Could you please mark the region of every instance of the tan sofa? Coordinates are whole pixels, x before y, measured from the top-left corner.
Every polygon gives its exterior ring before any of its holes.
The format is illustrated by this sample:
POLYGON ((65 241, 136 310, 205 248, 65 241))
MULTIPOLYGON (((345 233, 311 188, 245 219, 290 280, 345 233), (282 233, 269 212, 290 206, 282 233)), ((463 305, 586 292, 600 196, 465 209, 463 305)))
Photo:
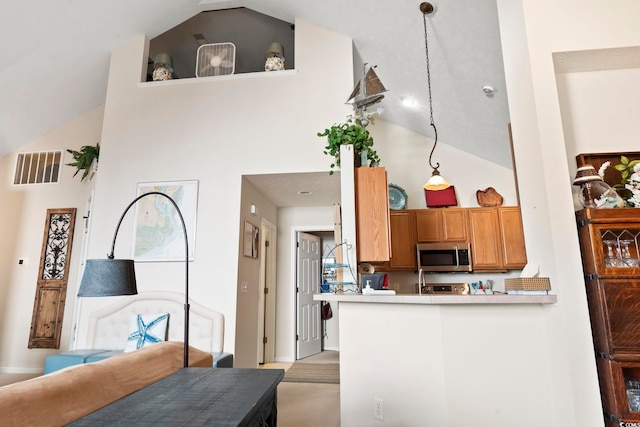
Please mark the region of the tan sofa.
MULTIPOLYGON (((98 362, 74 366, 29 380, 5 386, 0 388, 0 424, 10 426, 61 426, 71 422, 174 373, 183 368, 183 342, 164 342, 145 347, 139 350, 115 356, 98 362)), ((212 354, 190 347, 189 354, 189 366, 194 367, 211 368, 213 363, 212 354)))

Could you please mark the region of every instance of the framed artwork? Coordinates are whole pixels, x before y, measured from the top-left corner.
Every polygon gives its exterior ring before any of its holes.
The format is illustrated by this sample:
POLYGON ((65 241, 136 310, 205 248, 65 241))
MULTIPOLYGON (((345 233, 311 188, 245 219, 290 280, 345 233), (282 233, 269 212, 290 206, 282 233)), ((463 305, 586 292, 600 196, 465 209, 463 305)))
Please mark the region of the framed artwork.
POLYGON ((259 228, 247 221, 246 220, 244 224, 243 237, 243 244, 244 256, 254 258, 258 258, 259 236, 259 228))
MULTIPOLYGON (((133 251, 133 258, 137 261, 185 261, 184 235, 179 215, 171 201, 164 197, 156 195, 142 198, 135 205, 133 251)), ((137 196, 154 191, 161 192, 172 198, 178 206, 182 214, 187 231, 189 254, 189 260, 193 262, 195 255, 196 218, 197 211, 198 181, 157 182, 153 183, 139 183, 137 189, 137 196)))

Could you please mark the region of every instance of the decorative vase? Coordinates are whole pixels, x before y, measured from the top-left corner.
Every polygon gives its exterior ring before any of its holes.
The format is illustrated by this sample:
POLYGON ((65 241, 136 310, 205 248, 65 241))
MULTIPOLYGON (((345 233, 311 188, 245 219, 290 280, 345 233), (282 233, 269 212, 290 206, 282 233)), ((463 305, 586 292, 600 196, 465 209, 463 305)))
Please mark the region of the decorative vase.
POLYGON ((366 149, 360 152, 360 166, 365 167, 369 166, 368 163, 368 152, 366 149))

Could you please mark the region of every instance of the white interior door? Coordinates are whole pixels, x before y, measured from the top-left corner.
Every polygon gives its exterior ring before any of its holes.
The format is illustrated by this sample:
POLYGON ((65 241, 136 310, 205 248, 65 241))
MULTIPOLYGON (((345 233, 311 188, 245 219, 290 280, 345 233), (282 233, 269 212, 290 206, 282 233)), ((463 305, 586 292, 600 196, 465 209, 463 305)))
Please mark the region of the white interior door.
POLYGON ((307 233, 297 232, 297 241, 296 283, 297 291, 297 359, 301 359, 321 352, 322 347, 321 334, 320 301, 313 301, 313 294, 319 293, 321 260, 321 241, 320 237, 307 233))

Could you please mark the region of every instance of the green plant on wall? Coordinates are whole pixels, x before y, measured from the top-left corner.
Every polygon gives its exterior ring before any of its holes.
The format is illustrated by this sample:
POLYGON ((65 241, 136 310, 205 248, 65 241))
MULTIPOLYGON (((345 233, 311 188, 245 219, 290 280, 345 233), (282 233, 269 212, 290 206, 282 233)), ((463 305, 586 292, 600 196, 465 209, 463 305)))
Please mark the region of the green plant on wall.
POLYGON ((330 174, 334 173, 334 168, 340 166, 340 147, 343 145, 353 145, 355 160, 360 161, 362 155, 366 153, 366 162, 371 166, 377 166, 380 161, 376 151, 373 148, 373 139, 370 135, 368 130, 363 126, 360 118, 350 118, 344 123, 335 124, 322 132, 317 133, 317 137, 327 137, 327 144, 323 153, 334 158, 335 162, 330 165, 330 174))
POLYGON ((75 177, 80 171, 84 171, 81 177, 81 182, 88 176, 91 171, 97 164, 99 158, 100 146, 98 142, 95 146, 86 145, 81 147, 79 151, 68 149, 66 151, 73 156, 74 162, 68 163, 65 165, 74 167, 77 169, 73 176, 75 177), (97 162, 95 166, 93 165, 94 161, 97 162))

